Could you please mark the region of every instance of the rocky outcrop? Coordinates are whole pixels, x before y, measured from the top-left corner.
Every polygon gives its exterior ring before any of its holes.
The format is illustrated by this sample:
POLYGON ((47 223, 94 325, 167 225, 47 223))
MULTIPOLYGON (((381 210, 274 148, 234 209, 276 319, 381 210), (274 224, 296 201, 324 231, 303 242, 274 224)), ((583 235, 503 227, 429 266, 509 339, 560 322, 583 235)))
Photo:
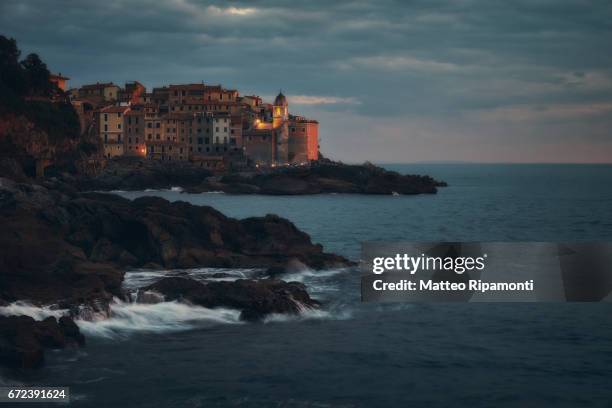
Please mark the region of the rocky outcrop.
POLYGON ((161 198, 147 197, 131 201, 114 195, 98 193, 79 193, 60 185, 21 184, 0 178, 0 248, 0 298, 6 301, 29 300, 35 303, 57 303, 64 307, 110 300, 114 296, 122 297, 121 286, 124 269, 154 264, 164 268, 217 267, 258 267, 265 268, 298 262, 315 269, 346 265, 350 262, 339 256, 325 253, 320 245, 313 244, 307 234, 297 229, 291 222, 273 215, 239 220, 227 217, 212 208, 196 206, 183 202, 171 203, 161 198))
POLYGON ((44 362, 44 348, 51 348, 57 349, 72 346, 81 346, 85 344, 85 339, 72 319, 65 316, 60 318, 58 322, 53 316, 39 322, 28 316, 0 316, 0 364, 15 368, 33 368, 40 367, 44 362))
POLYGON ((82 147, 87 141, 80 137, 80 130, 77 116, 70 104, 62 101, 43 100, 37 101, 23 102, 20 112, 7 112, 0 107, 0 164, 1 176, 21 180, 26 176, 31 178, 43 175, 45 168, 52 165, 75 171, 76 162, 80 161, 86 155, 82 147))
POLYGON ((98 174, 94 176, 59 174, 64 180, 82 191, 138 190, 153 189, 168 189, 175 186, 187 187, 199 185, 213 174, 209 170, 184 162, 163 162, 133 157, 120 157, 108 161, 106 167, 98 174))
POLYGON ((93 176, 58 174, 65 181, 81 191, 91 191, 165 189, 178 186, 190 193, 220 191, 232 194, 299 195, 329 193, 374 194, 435 194, 438 188, 447 184, 436 180, 428 176, 414 175, 404 175, 369 164, 357 165, 347 165, 328 161, 304 167, 285 167, 262 170, 256 170, 213 176, 210 171, 187 162, 163 162, 134 158, 118 158, 109 161, 108 165, 100 174, 93 176))
POLYGON ((241 279, 233 282, 212 282, 202 283, 192 279, 177 277, 170 277, 161 280, 143 289, 145 296, 151 296, 151 292, 163 295, 166 301, 180 300, 209 308, 226 307, 241 310, 241 320, 252 321, 259 320, 270 314, 276 313, 289 314, 297 314, 305 308, 315 308, 319 306, 318 302, 310 297, 303 284, 296 282, 286 282, 274 279, 252 280, 241 279))
POLYGON ((195 193, 209 191, 222 191, 237 194, 297 195, 331 193, 362 194, 433 194, 437 192, 437 188, 446 186, 446 183, 435 180, 429 176, 413 175, 402 175, 370 164, 358 165, 348 165, 331 162, 326 162, 307 167, 298 167, 282 168, 260 173, 248 173, 228 175, 215 179, 209 179, 201 185, 187 188, 187 192, 195 193))

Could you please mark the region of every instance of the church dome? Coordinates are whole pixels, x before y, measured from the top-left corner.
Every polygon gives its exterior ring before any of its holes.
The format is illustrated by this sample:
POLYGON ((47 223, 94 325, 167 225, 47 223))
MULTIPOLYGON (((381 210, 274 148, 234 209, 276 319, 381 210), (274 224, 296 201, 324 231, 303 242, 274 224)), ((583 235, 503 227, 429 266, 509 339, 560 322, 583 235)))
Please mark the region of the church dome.
POLYGON ((287 100, 285 96, 281 91, 276 97, 274 103, 275 106, 286 106, 288 105, 287 100))

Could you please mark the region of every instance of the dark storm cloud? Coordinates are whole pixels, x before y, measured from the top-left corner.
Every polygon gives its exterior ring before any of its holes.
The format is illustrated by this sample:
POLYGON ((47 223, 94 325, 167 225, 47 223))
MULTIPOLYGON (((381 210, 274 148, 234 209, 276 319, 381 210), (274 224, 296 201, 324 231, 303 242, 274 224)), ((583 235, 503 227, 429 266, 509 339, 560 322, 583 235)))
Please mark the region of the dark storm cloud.
POLYGON ((122 81, 136 79, 149 86, 185 82, 223 83, 238 90, 272 96, 280 87, 293 98, 295 110, 320 118, 324 150, 345 160, 412 160, 427 159, 600 161, 612 156, 612 138, 609 133, 612 117, 612 4, 603 1, 561 0, 497 1, 493 0, 351 1, 277 1, 267 0, 214 2, 191 0, 120 0, 94 1, 4 0, 0 5, 0 25, 4 34, 16 37, 23 51, 40 53, 53 70, 71 75, 73 85, 100 80, 122 81), (351 143, 350 155, 341 147, 351 143))

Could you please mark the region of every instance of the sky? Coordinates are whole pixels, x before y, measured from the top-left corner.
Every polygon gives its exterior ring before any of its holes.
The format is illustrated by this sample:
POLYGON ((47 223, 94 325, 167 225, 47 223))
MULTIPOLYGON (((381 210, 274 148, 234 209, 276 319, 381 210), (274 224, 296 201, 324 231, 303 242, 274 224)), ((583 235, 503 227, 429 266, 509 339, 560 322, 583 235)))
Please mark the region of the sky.
POLYGON ((257 94, 270 101, 281 90, 288 96, 290 112, 319 120, 321 152, 328 157, 347 162, 419 162, 458 161, 481 162, 612 162, 612 1, 559 0, 324 0, 292 1, 264 0, 215 2, 195 0, 1 0, 0 5, 0 34, 16 38, 23 53, 37 52, 52 70, 71 77, 70 86, 100 81, 140 81, 149 88, 172 83, 196 83, 221 84, 245 94, 257 94))

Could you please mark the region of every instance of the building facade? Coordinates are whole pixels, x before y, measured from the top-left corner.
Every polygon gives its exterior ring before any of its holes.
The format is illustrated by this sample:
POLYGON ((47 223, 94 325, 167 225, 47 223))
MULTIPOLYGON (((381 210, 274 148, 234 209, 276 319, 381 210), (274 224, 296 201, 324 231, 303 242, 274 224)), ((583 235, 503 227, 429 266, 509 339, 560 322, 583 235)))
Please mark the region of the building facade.
POLYGON ((124 145, 124 130, 123 126, 125 113, 130 109, 125 106, 108 106, 98 111, 98 129, 102 140, 105 157, 110 158, 118 156, 122 156, 125 152, 124 145))
POLYGON ((149 94, 143 85, 133 80, 121 88, 111 83, 101 83, 86 85, 70 92, 74 106, 86 104, 96 106, 95 125, 104 148, 104 155, 110 158, 122 155, 139 156, 154 160, 171 161, 191 161, 204 167, 219 168, 227 167, 228 163, 248 163, 252 165, 271 166, 292 164, 299 165, 318 159, 318 121, 291 114, 287 97, 281 91, 270 105, 254 94, 242 97, 237 90, 226 89, 219 85, 193 84, 171 85, 155 88, 149 94))

